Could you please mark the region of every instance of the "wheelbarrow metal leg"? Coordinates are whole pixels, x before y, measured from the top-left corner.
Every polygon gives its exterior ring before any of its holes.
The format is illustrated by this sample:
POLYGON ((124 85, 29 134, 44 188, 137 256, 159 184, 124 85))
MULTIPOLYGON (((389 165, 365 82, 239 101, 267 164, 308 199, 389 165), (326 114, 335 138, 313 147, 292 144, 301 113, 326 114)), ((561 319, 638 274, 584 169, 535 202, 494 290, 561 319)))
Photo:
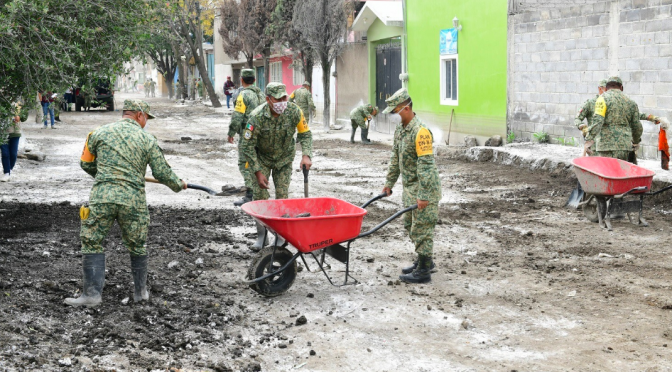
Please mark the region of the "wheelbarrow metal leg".
POLYGON ((641 226, 648 227, 649 225, 647 221, 643 218, 643 201, 644 195, 640 195, 640 202, 639 215, 638 217, 639 221, 638 221, 641 226))
POLYGON ((610 198, 606 200, 606 204, 605 223, 608 231, 612 231, 613 230, 610 217, 612 200, 611 198, 610 198))

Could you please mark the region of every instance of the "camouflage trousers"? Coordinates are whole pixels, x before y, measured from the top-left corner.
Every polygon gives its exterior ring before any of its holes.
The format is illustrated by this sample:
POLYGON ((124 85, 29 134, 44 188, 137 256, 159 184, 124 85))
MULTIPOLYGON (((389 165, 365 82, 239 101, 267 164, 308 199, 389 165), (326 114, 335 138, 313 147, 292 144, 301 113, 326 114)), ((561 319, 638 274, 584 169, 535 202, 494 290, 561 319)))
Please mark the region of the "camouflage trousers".
MULTIPOLYGON (((238 141, 238 167, 240 172, 244 179, 245 187, 251 190, 253 190, 256 183, 256 179, 249 168, 246 168, 247 162, 242 150, 242 140, 238 141)), ((242 134, 240 138, 242 139, 242 134)))
POLYGON ((351 119, 351 125, 354 130, 358 129, 356 128, 358 127, 362 129, 367 129, 366 124, 366 120, 363 120, 358 122, 357 120, 351 119))
POLYGON ((132 256, 142 256, 147 255, 145 244, 147 237, 149 222, 149 214, 145 205, 141 208, 130 207, 122 205, 109 203, 93 204, 89 206, 90 210, 88 218, 81 221, 80 237, 82 245, 82 253, 86 254, 91 253, 103 253, 102 243, 116 219, 119 224, 123 242, 126 247, 132 256))
MULTIPOLYGON (((290 163, 278 169, 269 167, 268 167, 260 163, 261 169, 261 173, 270 181, 272 174, 273 183, 275 187, 275 199, 288 199, 288 191, 292 173, 292 164, 290 163)), ((261 188, 256 180, 256 176, 250 172, 254 178, 253 197, 254 200, 268 200, 270 197, 269 190, 261 188)))
POLYGON ((438 219, 438 204, 434 204, 430 203, 427 207, 421 210, 417 209, 404 214, 404 226, 408 233, 411 240, 415 244, 417 254, 422 256, 431 257, 433 256, 433 242, 435 226, 438 219))
POLYGON ((628 156, 631 151, 623 150, 614 150, 610 151, 598 151, 594 153, 595 155, 593 156, 607 157, 614 158, 626 161, 628 161, 628 156))

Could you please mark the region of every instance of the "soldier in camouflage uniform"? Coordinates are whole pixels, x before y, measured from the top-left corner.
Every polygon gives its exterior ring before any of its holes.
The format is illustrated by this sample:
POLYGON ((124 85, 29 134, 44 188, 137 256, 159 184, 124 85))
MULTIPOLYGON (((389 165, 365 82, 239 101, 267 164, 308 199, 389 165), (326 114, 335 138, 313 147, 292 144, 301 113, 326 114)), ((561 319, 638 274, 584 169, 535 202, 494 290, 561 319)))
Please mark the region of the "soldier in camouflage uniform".
POLYGON ((82 169, 95 178, 89 201, 89 207, 80 208, 80 216, 82 220, 80 236, 82 244, 83 262, 83 291, 79 298, 66 298, 65 303, 72 306, 95 306, 101 303, 105 269, 105 255, 101 244, 115 221, 119 223, 123 241, 130 253, 132 273, 135 287, 134 301, 148 300, 149 296, 146 286, 147 270, 147 252, 145 247, 149 218, 145 195, 145 173, 148 164, 151 168, 153 176, 175 192, 179 192, 187 186, 171 169, 164 157, 155 137, 144 131, 148 119, 154 118, 147 103, 140 100, 125 100, 123 108, 123 116, 121 120, 101 127, 90 133, 85 144, 80 162, 82 169))
POLYGON ((438 219, 438 204, 441 197, 441 187, 439 175, 433 153, 433 138, 432 134, 422 121, 416 116, 412 109, 412 101, 406 89, 402 88, 386 100, 387 106, 383 113, 399 114, 401 118, 401 124, 395 129, 393 149, 385 185, 383 190, 388 196, 392 194, 392 189, 401 174, 403 190, 402 199, 405 208, 417 203, 418 208, 404 215, 404 226, 416 248, 418 259, 409 267, 403 269, 399 280, 409 283, 423 283, 431 281, 431 271, 435 266, 432 258, 433 254, 433 239, 435 226, 438 219))
MULTIPOLYGON (((296 139, 301 145, 303 155, 299 166, 310 169, 312 152, 312 135, 301 110, 296 104, 287 102, 288 98, 285 85, 278 83, 269 83, 266 88, 266 100, 252 112, 244 131, 242 148, 251 172, 255 175, 257 181, 254 186, 253 193, 254 200, 269 200, 269 183, 268 179, 272 174, 277 199, 287 199, 292 170, 292 163, 296 152, 294 134, 298 132, 296 139)), ((252 249, 262 249, 267 233, 263 226, 258 225, 257 241, 252 249)), ((285 242, 278 238, 274 245, 281 245, 285 242)))
POLYGON ((355 143, 354 139, 357 127, 361 128, 361 139, 363 144, 370 144, 371 142, 368 138, 368 129, 367 120, 369 123, 372 119, 372 116, 377 116, 378 112, 378 107, 373 106, 370 104, 364 104, 352 110, 350 114, 352 128, 351 135, 351 143, 355 143))
POLYGON ((200 77, 199 77, 196 83, 196 87, 198 95, 198 96, 202 101, 204 98, 203 94, 204 90, 203 88, 204 88, 203 83, 200 77))
POLYGON ((586 141, 584 149, 589 150, 594 142, 597 156, 616 158, 627 161, 629 153, 640 144, 643 129, 637 104, 623 93, 622 80, 618 77, 610 77, 607 81, 607 91, 596 100, 593 119, 591 125, 587 128, 586 141))
POLYGON ((254 69, 243 69, 241 72, 241 82, 242 90, 236 99, 228 132, 228 143, 234 143, 234 138, 236 134, 240 134, 238 148, 238 166, 240 171, 243 176, 247 190, 244 198, 238 201, 234 202, 234 205, 239 206, 253 200, 253 188, 256 182, 253 174, 249 172, 246 159, 243 153, 242 145, 243 133, 248 121, 250 115, 255 108, 265 101, 265 95, 254 83, 256 79, 254 69))
POLYGON ((311 85, 308 81, 305 81, 302 86, 302 87, 296 90, 291 94, 289 98, 289 102, 296 103, 301 109, 306 119, 307 123, 310 123, 310 119, 316 108, 313 101, 312 94, 310 89, 311 85))

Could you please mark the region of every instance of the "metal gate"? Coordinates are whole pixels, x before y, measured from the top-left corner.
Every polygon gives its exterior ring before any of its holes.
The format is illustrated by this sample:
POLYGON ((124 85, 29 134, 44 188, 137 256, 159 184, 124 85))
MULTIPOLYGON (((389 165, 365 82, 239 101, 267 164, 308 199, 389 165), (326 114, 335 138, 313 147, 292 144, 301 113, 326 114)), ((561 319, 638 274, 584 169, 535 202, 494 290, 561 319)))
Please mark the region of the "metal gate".
POLYGON ((261 67, 256 67, 256 78, 257 86, 263 91, 261 92, 265 92, 266 85, 265 76, 265 71, 264 66, 259 66, 261 67))
MULTIPOLYGON (((401 74, 401 45, 399 40, 391 40, 390 43, 381 44, 376 47, 376 104, 381 112, 386 106, 385 100, 402 87, 402 83, 398 76, 401 74)), ((393 133, 395 124, 390 121, 389 115, 379 114, 375 121, 374 131, 386 133, 393 133)))

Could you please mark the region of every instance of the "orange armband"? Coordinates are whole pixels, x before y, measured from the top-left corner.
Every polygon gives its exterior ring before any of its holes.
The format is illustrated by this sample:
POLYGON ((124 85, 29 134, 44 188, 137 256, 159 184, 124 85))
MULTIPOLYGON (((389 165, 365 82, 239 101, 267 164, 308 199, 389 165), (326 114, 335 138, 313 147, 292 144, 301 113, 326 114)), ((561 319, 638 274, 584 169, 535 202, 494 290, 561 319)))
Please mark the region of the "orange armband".
POLYGON ((88 147, 88 143, 90 136, 93 132, 92 132, 87 135, 87 139, 84 146, 80 160, 84 162, 91 162, 95 161, 95 155, 91 154, 88 147))

